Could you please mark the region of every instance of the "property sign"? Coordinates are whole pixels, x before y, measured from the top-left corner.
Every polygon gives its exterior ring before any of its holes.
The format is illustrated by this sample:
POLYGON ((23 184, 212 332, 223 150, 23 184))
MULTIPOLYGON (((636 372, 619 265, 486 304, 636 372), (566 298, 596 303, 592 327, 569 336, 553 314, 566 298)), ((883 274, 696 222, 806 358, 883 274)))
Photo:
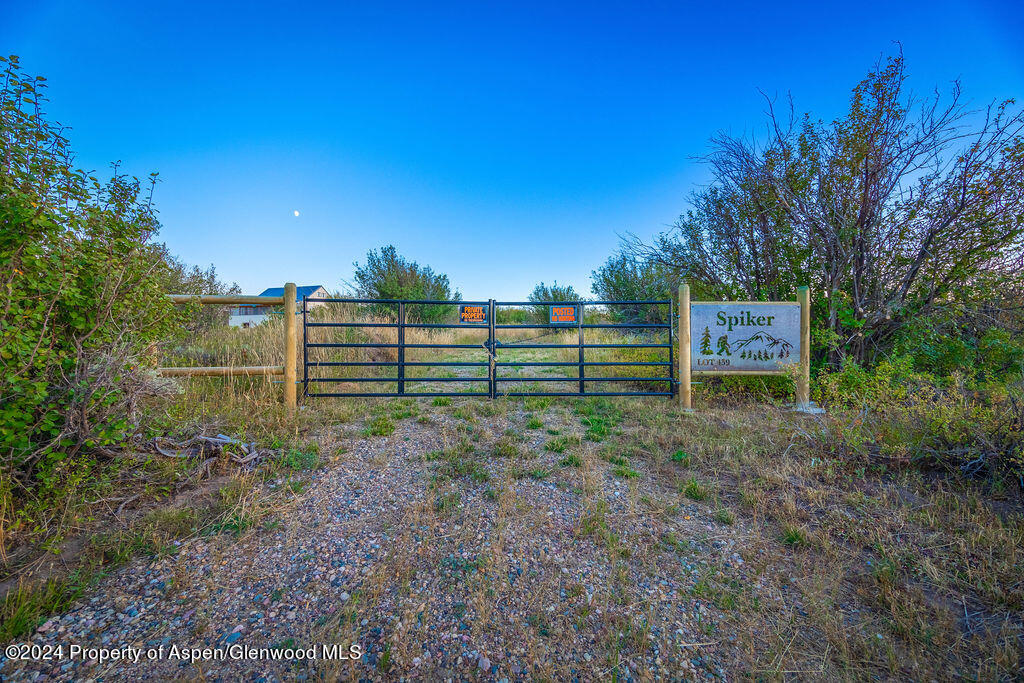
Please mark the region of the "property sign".
POLYGON ((459 305, 459 322, 463 324, 488 324, 487 314, 489 308, 483 305, 459 305))
POLYGON ((573 305, 551 305, 549 313, 549 324, 577 324, 577 306, 573 305))
POLYGON ((692 371, 721 373, 736 372, 777 372, 787 365, 799 363, 801 342, 801 309, 799 303, 719 302, 695 302, 691 304, 690 327, 691 344, 690 355, 692 371))

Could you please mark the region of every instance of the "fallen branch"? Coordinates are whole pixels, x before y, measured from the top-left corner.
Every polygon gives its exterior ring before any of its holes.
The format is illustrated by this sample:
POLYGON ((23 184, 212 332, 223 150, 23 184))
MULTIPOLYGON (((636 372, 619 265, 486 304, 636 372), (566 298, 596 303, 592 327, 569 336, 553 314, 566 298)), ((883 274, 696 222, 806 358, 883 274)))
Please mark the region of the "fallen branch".
POLYGON ((149 442, 149 446, 156 452, 166 457, 177 458, 192 458, 213 455, 205 460, 199 468, 208 471, 217 458, 226 454, 233 463, 246 468, 254 467, 268 457, 275 456, 280 452, 278 450, 258 448, 255 442, 245 442, 223 434, 207 436, 201 434, 181 442, 171 441, 163 437, 156 437, 149 442))

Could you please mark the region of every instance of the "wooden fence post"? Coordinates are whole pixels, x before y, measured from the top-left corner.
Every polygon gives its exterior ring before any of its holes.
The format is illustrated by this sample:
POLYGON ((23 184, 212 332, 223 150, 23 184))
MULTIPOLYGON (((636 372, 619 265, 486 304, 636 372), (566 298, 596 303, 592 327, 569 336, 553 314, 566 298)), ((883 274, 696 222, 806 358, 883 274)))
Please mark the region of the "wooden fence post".
POLYGON ((691 397, 691 341, 690 318, 690 291, 688 283, 682 283, 679 287, 678 299, 679 303, 679 332, 678 337, 680 346, 679 351, 679 373, 680 377, 679 394, 679 403, 681 408, 686 411, 692 410, 691 397))
POLYGON ((810 295, 808 286, 800 286, 797 292, 797 297, 800 307, 800 364, 796 387, 796 410, 807 410, 810 404, 809 389, 810 359, 810 295))
POLYGON ((295 283, 284 283, 284 331, 285 341, 284 376, 284 400, 289 414, 293 414, 296 407, 296 382, 297 378, 296 367, 297 350, 296 345, 296 303, 297 289, 295 283))

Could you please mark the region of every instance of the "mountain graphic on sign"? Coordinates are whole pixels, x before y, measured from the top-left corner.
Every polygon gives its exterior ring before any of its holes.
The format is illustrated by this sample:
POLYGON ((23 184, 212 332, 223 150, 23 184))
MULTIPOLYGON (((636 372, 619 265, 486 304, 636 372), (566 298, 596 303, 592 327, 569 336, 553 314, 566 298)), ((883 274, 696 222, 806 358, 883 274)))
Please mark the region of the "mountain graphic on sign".
MULTIPOLYGON (((792 344, 785 340, 774 337, 764 330, 759 330, 748 338, 739 340, 732 345, 732 350, 735 352, 756 343, 763 344, 768 351, 775 350, 775 357, 779 359, 785 358, 789 356, 793 348, 792 344)), ((769 356, 766 352, 765 357, 769 356)))

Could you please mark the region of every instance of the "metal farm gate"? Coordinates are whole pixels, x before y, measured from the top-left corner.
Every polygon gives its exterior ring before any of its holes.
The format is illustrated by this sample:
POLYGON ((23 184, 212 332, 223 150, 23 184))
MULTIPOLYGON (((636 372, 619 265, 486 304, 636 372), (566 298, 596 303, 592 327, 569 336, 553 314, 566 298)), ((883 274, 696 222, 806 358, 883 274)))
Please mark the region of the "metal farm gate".
POLYGON ((674 396, 677 388, 673 376, 674 313, 671 300, 558 302, 395 300, 304 297, 302 311, 303 335, 303 392, 305 397, 395 397, 606 396, 674 396), (586 343, 587 330, 608 330, 613 337, 596 343, 586 343), (532 351, 550 351, 568 357, 557 360, 538 360, 527 352, 532 351), (547 308, 548 322, 498 322, 499 318, 510 320, 540 317, 547 308), (542 331, 534 336, 516 340, 515 330, 542 331), (562 343, 544 343, 537 340, 555 334, 562 343), (645 387, 652 390, 623 390, 622 384, 645 387), (611 383, 616 390, 599 390, 602 383, 611 383), (457 343, 459 335, 481 337, 457 343), (617 368, 637 368, 622 376, 617 368), (587 360, 587 352, 599 355, 599 360, 587 360), (432 319, 454 320, 459 322, 423 322, 432 319), (522 376, 525 368, 540 374, 522 376), (551 375, 562 367, 566 374, 551 375), (632 311, 633 319, 620 321, 632 311), (461 385, 466 391, 449 390, 461 385), (368 390, 379 385, 382 391, 368 390))

